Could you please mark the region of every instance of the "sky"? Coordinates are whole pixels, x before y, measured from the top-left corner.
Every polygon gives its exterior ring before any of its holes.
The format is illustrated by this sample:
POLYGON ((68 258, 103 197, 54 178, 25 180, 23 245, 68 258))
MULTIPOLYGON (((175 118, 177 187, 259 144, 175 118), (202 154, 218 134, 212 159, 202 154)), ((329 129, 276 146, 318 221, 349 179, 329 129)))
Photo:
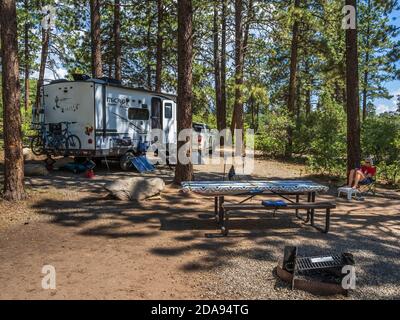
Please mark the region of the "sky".
MULTIPOLYGON (((397 81, 392 81, 387 83, 386 86, 388 89, 390 94, 394 96, 392 99, 375 99, 374 103, 377 109, 377 113, 381 113, 390 111, 394 111, 397 109, 396 102, 397 99, 397 95, 400 95, 400 80, 395 80, 397 81)), ((398 10, 393 13, 391 17, 392 21, 392 24, 397 26, 400 27, 400 10, 398 10)), ((397 38, 400 42, 400 34, 397 38)), ((400 67, 400 60, 398 63, 399 69, 400 67)))

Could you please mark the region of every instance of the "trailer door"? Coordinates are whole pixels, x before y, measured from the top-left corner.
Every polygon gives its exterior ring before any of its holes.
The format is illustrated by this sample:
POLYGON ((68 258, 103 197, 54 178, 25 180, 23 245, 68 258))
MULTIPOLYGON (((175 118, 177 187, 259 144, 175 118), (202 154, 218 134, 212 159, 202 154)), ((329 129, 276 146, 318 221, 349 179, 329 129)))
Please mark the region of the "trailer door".
POLYGON ((153 97, 151 100, 151 128, 154 129, 161 129, 163 128, 162 124, 162 102, 160 98, 153 97))
POLYGON ((176 106, 174 102, 170 100, 164 100, 163 103, 163 128, 165 139, 165 143, 174 143, 176 139, 175 121, 175 117, 174 115, 176 114, 175 110, 176 106))

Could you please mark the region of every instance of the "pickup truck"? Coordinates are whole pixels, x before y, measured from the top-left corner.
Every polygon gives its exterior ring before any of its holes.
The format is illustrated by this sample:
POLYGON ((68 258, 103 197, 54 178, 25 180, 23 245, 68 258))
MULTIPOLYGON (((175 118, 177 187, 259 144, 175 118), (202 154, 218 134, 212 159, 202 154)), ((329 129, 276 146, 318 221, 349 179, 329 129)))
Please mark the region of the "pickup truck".
POLYGON ((194 121, 193 126, 193 139, 192 137, 193 144, 192 146, 194 151, 199 151, 203 153, 204 155, 207 150, 210 155, 212 152, 212 137, 210 133, 210 127, 207 125, 203 123, 195 123, 194 121))

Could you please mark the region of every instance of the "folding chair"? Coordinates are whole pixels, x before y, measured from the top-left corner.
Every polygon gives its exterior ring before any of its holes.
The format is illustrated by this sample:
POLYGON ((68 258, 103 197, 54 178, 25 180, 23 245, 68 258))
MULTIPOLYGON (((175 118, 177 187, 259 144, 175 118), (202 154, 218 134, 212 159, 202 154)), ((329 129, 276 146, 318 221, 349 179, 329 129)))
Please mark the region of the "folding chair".
POLYGON ((367 195, 369 194, 375 196, 376 192, 376 181, 374 178, 373 181, 371 183, 367 184, 360 185, 358 189, 363 195, 367 195))

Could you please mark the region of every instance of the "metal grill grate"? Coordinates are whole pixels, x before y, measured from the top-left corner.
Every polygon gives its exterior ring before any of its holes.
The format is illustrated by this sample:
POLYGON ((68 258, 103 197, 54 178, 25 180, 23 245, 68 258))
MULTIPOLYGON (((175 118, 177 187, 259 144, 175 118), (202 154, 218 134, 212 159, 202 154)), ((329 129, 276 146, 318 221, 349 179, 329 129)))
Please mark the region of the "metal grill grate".
POLYGON ((344 265, 343 260, 341 255, 331 255, 333 256, 321 257, 307 257, 297 258, 296 261, 296 270, 301 271, 313 270, 324 269, 330 268, 341 267, 344 265))

